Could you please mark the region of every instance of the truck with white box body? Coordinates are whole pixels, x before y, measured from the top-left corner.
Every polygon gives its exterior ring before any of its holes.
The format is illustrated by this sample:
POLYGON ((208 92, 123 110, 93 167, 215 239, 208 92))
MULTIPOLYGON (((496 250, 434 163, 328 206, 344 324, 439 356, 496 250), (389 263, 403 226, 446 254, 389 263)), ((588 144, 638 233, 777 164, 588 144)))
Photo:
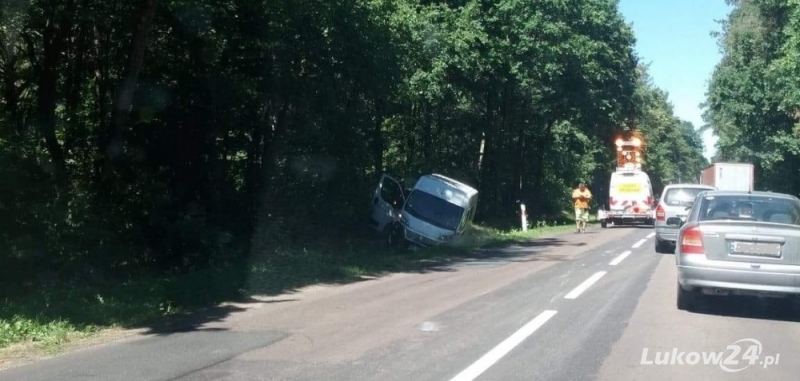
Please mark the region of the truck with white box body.
POLYGON ((701 184, 715 187, 717 190, 738 191, 754 191, 754 166, 750 163, 714 163, 702 171, 701 176, 701 184))

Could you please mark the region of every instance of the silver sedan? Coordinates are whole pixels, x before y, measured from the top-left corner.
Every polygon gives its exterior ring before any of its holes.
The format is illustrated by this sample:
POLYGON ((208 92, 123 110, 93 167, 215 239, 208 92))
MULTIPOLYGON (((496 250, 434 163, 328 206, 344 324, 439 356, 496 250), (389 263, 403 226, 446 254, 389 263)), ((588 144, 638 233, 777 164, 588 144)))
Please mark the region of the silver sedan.
POLYGON ((679 309, 690 310, 706 295, 741 295, 748 294, 777 296, 800 295, 800 199, 790 195, 767 192, 752 192, 708 191, 699 195, 684 221, 677 217, 668 219, 667 224, 680 227, 677 238, 675 256, 678 273, 678 293, 677 304, 679 309))

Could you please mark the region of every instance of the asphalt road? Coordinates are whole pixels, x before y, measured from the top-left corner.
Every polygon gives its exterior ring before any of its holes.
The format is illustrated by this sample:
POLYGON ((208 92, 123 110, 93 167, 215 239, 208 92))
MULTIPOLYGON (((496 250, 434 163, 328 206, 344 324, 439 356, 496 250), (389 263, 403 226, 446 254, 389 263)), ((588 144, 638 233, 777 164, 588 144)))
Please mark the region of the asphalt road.
POLYGON ((347 285, 314 288, 251 305, 249 309, 178 332, 144 336, 122 342, 87 349, 0 372, 0 380, 441 380, 445 381, 500 380, 656 380, 682 379, 725 380, 763 378, 795 380, 800 372, 800 306, 794 301, 735 298, 709 301, 702 311, 690 313, 675 309, 676 279, 673 256, 654 253, 652 229, 640 228, 593 229, 582 235, 566 234, 420 272, 400 274, 347 285), (739 353, 732 347, 738 341, 739 353))

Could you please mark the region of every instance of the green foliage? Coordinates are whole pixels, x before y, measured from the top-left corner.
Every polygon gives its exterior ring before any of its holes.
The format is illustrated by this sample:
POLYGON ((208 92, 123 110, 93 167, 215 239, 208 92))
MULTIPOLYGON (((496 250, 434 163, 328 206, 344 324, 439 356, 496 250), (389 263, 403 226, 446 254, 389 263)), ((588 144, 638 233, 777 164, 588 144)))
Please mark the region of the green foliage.
MULTIPOLYGON (((613 1, 513 0, 470 0, 439 2, 408 0, 331 1, 204 0, 190 1, 11 0, 0 3, 0 207, 0 288, 15 301, 60 288, 88 290, 154 278, 209 276, 205 291, 215 294, 218 279, 205 272, 255 258, 290 256, 297 264, 268 275, 293 278, 300 267, 320 263, 312 272, 321 276, 361 273, 352 262, 343 270, 325 261, 307 261, 298 246, 331 240, 363 243, 372 192, 382 171, 409 180, 423 173, 438 172, 474 185, 481 192, 477 220, 497 226, 517 225, 517 200, 525 201, 532 221, 554 221, 570 203, 569 190, 578 181, 591 181, 594 189, 608 183, 615 132, 638 118, 652 138, 652 171, 668 181, 694 171, 697 145, 693 129, 675 120, 663 94, 643 83, 633 51, 634 36, 613 1)), ((160 299, 106 299, 117 315, 139 316, 133 301, 143 305, 144 317, 164 306, 160 299)), ((793 145, 787 136, 770 140, 773 145, 793 145)), ((42 304, 46 316, 67 315, 42 304)), ((89 310, 86 315, 102 315, 106 310, 89 310)), ((65 299, 92 300, 89 294, 65 299)))
POLYGON ((57 345, 66 341, 69 334, 76 332, 75 327, 71 326, 67 321, 60 320, 54 321, 40 322, 18 315, 8 320, 4 319, 0 319, 0 349, 14 343, 22 341, 35 341, 47 345, 57 345))
POLYGON ((698 182, 701 171, 708 163, 702 154, 703 146, 701 134, 691 122, 682 121, 675 117, 672 106, 668 100, 668 95, 662 90, 652 85, 645 68, 641 68, 639 86, 636 94, 640 107, 640 112, 637 125, 641 130, 646 144, 643 169, 649 173, 653 182, 654 192, 659 194, 665 185, 672 183, 687 183, 698 182))
POLYGON ((719 138, 717 160, 751 162, 756 165, 756 188, 795 194, 800 193, 800 174, 798 170, 800 162, 800 136, 796 127, 800 100, 800 86, 796 79, 800 71, 800 38, 800 3, 792 0, 749 0, 735 2, 735 7, 724 24, 718 40, 724 57, 713 73, 707 96, 706 121, 719 138))

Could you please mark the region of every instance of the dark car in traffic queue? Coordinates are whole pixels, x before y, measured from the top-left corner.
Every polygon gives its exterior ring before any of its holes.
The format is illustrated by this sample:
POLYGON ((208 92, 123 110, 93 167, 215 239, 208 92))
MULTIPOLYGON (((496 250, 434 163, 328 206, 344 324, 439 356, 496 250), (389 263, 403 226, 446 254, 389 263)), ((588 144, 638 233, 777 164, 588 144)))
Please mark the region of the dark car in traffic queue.
POLYGON ((768 192, 741 192, 715 190, 703 192, 698 195, 685 218, 672 217, 667 220, 667 225, 679 227, 675 253, 678 277, 677 292, 677 308, 684 310, 692 310, 708 296, 749 295, 782 297, 800 295, 800 199, 792 195, 768 192))

